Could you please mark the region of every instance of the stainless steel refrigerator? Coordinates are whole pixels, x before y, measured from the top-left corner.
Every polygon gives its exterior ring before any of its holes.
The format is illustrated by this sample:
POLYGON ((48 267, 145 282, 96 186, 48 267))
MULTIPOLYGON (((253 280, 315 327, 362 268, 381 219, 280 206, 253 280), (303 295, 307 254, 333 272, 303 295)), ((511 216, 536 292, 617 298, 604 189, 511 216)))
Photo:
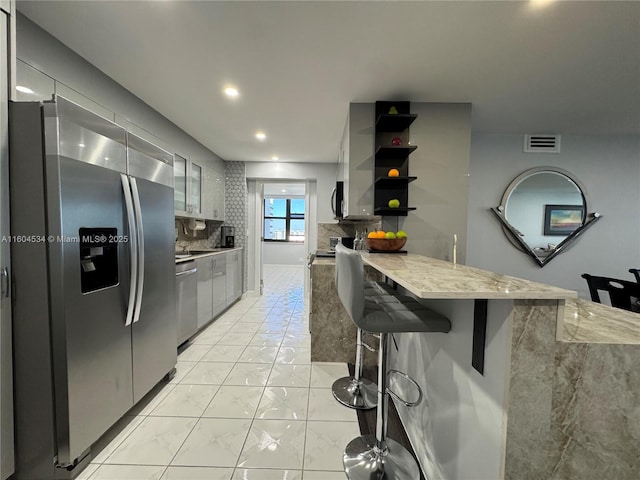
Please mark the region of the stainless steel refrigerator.
POLYGON ((121 127, 62 98, 56 97, 49 103, 11 103, 10 134, 11 240, 13 272, 13 315, 15 371, 16 479, 72 478, 89 461, 91 445, 175 367, 177 330, 175 304, 174 257, 173 155, 125 131, 121 127))

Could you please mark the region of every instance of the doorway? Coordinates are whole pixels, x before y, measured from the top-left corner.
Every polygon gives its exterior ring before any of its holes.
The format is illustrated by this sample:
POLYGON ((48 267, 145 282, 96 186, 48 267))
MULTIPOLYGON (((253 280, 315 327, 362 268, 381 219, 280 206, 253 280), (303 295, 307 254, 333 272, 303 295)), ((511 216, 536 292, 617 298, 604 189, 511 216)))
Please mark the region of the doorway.
MULTIPOLYGON (((310 251, 310 245, 314 245, 317 234, 316 217, 316 180, 280 179, 267 180, 259 179, 247 179, 247 190, 249 195, 248 228, 248 264, 249 268, 248 289, 260 295, 264 289, 264 265, 278 266, 305 265, 310 251)), ((305 275, 305 293, 308 289, 308 275, 305 275)))

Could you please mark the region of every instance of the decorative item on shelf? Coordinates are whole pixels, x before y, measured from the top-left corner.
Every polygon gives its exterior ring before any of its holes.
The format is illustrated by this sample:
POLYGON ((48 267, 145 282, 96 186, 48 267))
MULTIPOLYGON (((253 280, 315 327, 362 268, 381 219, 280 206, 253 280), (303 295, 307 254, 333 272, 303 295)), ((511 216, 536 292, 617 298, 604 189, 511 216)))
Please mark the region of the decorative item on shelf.
POLYGON ((367 245, 370 250, 377 251, 394 251, 399 250, 406 244, 407 238, 403 236, 403 238, 384 239, 380 238, 366 238, 367 245))
POLYGON ((391 142, 393 146, 398 146, 402 145, 402 141, 401 138, 397 137, 394 137, 391 142))
POLYGON ((396 107, 395 106, 391 106, 388 113, 394 115, 398 114, 398 111, 396 107))
POLYGON ((390 201, 389 199, 388 206, 390 208, 398 208, 400 205, 400 201, 397 199, 391 199, 390 201))
POLYGON ((394 168, 388 171, 388 176, 391 177, 398 177, 399 175, 399 170, 394 168))

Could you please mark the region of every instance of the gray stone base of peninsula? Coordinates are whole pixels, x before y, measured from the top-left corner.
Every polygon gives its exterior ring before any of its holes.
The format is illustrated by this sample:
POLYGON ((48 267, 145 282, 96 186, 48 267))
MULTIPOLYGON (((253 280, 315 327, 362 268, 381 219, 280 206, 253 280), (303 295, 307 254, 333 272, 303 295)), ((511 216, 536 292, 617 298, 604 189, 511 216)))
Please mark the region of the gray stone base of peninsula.
MULTIPOLYGON (((344 309, 339 299, 335 285, 335 261, 331 259, 316 259, 311 268, 311 297, 310 320, 311 344, 311 362, 339 362, 354 363, 356 351, 356 327, 344 309)), ((367 280, 382 281, 382 275, 370 267, 364 267, 367 280)), ((376 352, 365 351, 365 365, 376 366, 377 362, 376 352)), ((365 336, 365 342, 377 349, 377 340, 370 336, 365 336)))
POLYGON ((540 301, 516 301, 514 305, 511 374, 509 393, 506 463, 506 480, 628 480, 640 478, 640 345, 568 343, 555 341, 554 302, 540 301))

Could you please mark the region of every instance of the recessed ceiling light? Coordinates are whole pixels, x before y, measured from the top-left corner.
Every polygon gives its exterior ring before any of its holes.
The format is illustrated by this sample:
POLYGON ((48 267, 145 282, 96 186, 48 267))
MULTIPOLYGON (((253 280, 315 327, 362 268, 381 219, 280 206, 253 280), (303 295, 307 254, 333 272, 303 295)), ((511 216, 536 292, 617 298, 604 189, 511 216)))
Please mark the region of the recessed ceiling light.
POLYGON ((266 135, 264 132, 260 131, 258 131, 255 135, 255 136, 258 140, 263 141, 266 139, 266 135))
POLYGON ((530 0, 530 4, 535 8, 540 8, 545 7, 549 5, 555 1, 556 0, 530 0))
POLYGON ((229 97, 231 97, 233 98, 238 96, 239 94, 238 90, 235 87, 229 86, 224 89, 224 93, 229 97))
POLYGON ((282 193, 286 193, 286 189, 282 189, 281 191, 282 193))
POLYGON ((85 144, 83 143, 79 143, 78 146, 81 147, 85 147, 85 144))
POLYGON ((24 86, 18 85, 17 87, 16 85, 16 90, 23 93, 29 94, 33 94, 34 92, 33 90, 29 88, 24 86))
POLYGON ((272 160, 277 160, 280 158, 277 156, 272 156, 272 160))

